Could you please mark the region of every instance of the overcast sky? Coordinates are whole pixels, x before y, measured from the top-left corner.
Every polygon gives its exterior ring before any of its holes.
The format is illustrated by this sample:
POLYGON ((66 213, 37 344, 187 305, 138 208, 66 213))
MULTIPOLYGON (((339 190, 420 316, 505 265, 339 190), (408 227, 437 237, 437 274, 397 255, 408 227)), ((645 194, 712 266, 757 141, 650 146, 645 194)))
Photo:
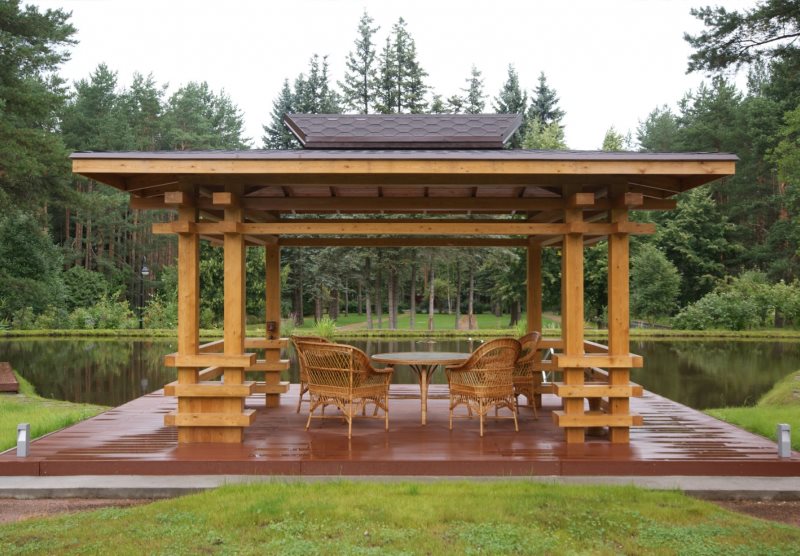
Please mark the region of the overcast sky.
MULTIPOLYGON (((118 73, 121 85, 128 85, 134 72, 153 73, 159 83, 169 83, 171 92, 188 81, 207 81, 214 90, 224 89, 245 115, 246 131, 254 147, 261 147, 262 125, 268 121, 271 107, 284 79, 306 70, 311 54, 328 55, 333 76, 341 80, 346 54, 352 49, 359 19, 365 8, 380 27, 376 41, 380 46, 399 16, 406 20, 423 68, 429 73, 428 83, 445 98, 463 88, 473 63, 484 73, 488 110, 506 77, 508 64, 515 65, 524 88, 532 89, 541 70, 560 97, 568 146, 575 149, 598 149, 609 126, 635 134, 637 123, 659 104, 673 104, 689 89, 696 87, 704 76, 685 73, 690 48, 682 37, 684 32, 698 32, 701 24, 689 14, 690 8, 706 5, 709 0, 578 0, 469 2, 464 0, 285 0, 281 2, 232 0, 203 1, 151 0, 50 0, 32 2, 44 8, 62 8, 71 12, 79 43, 61 72, 69 81, 84 78, 102 61, 118 73)), ((751 6, 756 2, 739 0, 712 2, 734 9, 751 6)))

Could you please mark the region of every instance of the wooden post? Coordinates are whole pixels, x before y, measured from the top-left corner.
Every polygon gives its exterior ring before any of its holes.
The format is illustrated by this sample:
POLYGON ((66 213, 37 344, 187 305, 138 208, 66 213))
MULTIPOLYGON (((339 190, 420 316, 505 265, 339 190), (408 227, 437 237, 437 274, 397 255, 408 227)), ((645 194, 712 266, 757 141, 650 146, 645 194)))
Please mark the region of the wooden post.
MULTIPOLYGON (((178 237, 178 343, 177 347, 179 355, 196 355, 199 351, 199 236, 195 233, 180 233, 178 237)), ((188 205, 178 208, 178 222, 197 222, 197 210, 193 194, 188 205)), ((177 368, 178 383, 182 385, 194 384, 198 383, 198 368, 177 368)), ((197 411, 197 400, 186 398, 178 398, 178 413, 193 413, 197 411)), ((193 428, 178 426, 178 443, 186 443, 194 441, 193 428)), ((191 186, 185 186, 187 193, 191 190, 191 186)))
POLYGON ((527 259, 527 332, 532 332, 536 331, 542 334, 542 248, 540 244, 532 238, 528 238, 527 259))
MULTIPOLYGON (((629 328, 629 234, 625 233, 609 234, 608 245, 608 316, 609 356, 630 354, 629 328)), ((608 411, 610 415, 628 415, 630 411, 630 402, 628 397, 622 398, 609 398, 608 411)), ((609 368, 609 385, 614 386, 628 385, 630 381, 630 370, 626 368, 609 368)), ((609 427, 609 440, 613 443, 629 443, 629 427, 609 427)), ((609 221, 613 223, 628 222, 628 209, 620 203, 617 208, 611 208, 609 221)), ((613 206, 615 200, 624 198, 628 186, 621 184, 610 185, 609 195, 613 206)))
MULTIPOLYGON (((280 245, 265 245, 265 290, 266 294, 265 303, 265 308, 267 327, 267 339, 276 340, 280 338, 280 323, 281 319, 280 304, 281 300, 280 277, 280 245), (274 326, 273 331, 269 330, 269 326, 274 326)), ((277 407, 280 402, 280 393, 270 393, 269 388, 280 386, 280 373, 268 372, 265 375, 265 383, 267 390, 265 403, 267 407, 277 407)), ((265 361, 267 365, 281 365, 280 348, 265 349, 265 361)))
MULTIPOLYGON (((584 355, 584 270, 583 233, 570 233, 563 236, 561 268, 562 294, 561 304, 562 310, 562 335, 564 343, 563 353, 567 356, 580 357, 584 355)), ((564 398, 564 414, 568 420, 584 415, 584 397, 564 398)), ((568 386, 584 386, 584 368, 563 368, 564 383, 568 386)), ((585 438, 585 428, 573 425, 565 428, 566 443, 583 443, 585 438)), ((583 212, 581 208, 566 208, 564 212, 564 221, 568 224, 583 222, 583 212)), ((564 198, 568 199, 578 192, 578 188, 564 186, 564 198)))

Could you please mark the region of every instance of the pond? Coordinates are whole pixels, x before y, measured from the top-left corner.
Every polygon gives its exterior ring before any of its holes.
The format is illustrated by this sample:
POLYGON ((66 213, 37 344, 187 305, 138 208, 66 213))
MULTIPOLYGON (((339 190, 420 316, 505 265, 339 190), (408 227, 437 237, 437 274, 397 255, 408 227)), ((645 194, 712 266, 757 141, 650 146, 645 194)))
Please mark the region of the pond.
MULTIPOLYGON (((157 389, 176 378, 175 370, 162 367, 162 356, 176 350, 176 342, 169 339, 8 339, 0 340, 0 361, 9 361, 14 369, 31 382, 43 397, 115 406, 157 389)), ((710 407, 752 405, 779 380, 800 367, 800 342, 755 341, 668 340, 633 340, 630 351, 644 356, 645 368, 632 370, 632 380, 661 395, 698 409, 710 407)), ((480 343, 464 339, 444 339, 360 340, 347 341, 371 353, 406 351, 448 351, 469 352, 480 343)), ((410 369, 399 367, 394 376, 395 383, 414 383, 410 369)), ((290 381, 297 382, 296 365, 292 356, 290 381)), ((444 374, 438 371, 433 378, 434 383, 446 383, 444 374)))

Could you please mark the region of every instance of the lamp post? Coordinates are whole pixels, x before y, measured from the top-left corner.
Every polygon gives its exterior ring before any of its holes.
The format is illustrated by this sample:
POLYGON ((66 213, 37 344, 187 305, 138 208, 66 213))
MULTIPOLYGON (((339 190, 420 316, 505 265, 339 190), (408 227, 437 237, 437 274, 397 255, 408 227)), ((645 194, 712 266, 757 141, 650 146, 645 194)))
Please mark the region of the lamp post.
POLYGON ((150 271, 146 264, 146 257, 143 256, 140 271, 140 279, 139 312, 139 328, 143 330, 143 311, 144 307, 145 287, 145 281, 149 275, 150 271))

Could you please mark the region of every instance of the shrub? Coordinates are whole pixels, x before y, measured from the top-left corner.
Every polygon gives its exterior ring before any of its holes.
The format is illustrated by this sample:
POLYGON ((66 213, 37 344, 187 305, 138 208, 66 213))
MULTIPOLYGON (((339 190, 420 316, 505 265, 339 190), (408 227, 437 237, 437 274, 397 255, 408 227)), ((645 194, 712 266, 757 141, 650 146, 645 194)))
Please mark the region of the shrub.
POLYGON ((336 333, 336 322, 327 316, 324 316, 314 324, 313 331, 314 335, 331 340, 336 333))
POLYGON ((109 293, 109 285, 104 276, 100 273, 91 271, 79 266, 75 266, 66 271, 63 276, 66 289, 66 306, 69 311, 73 310, 78 307, 90 307, 98 302, 109 293))
POLYGON ((177 327, 177 302, 173 301, 167 302, 158 294, 149 300, 143 312, 143 327, 150 329, 172 329, 177 327))
POLYGON ((89 308, 77 308, 70 315, 68 319, 71 328, 82 329, 129 329, 136 328, 138 324, 137 320, 126 301, 115 301, 105 296, 89 308))

